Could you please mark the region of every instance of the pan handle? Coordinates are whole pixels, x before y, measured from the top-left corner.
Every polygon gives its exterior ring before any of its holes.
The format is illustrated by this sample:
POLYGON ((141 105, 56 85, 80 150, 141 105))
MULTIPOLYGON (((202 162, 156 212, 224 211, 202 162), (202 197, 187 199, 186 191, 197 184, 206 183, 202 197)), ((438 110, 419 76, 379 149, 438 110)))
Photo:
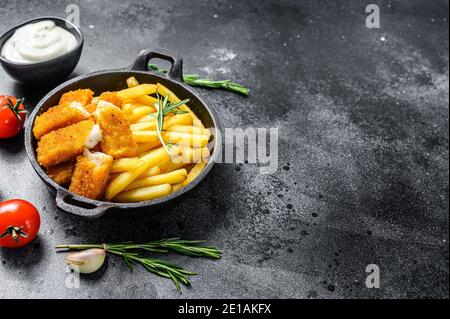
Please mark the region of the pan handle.
POLYGON ((130 67, 130 70, 143 71, 149 71, 148 64, 151 59, 155 58, 159 58, 163 60, 167 61, 171 63, 171 68, 168 73, 168 76, 172 79, 182 82, 183 78, 182 68, 183 66, 183 61, 181 57, 177 53, 170 51, 166 50, 162 50, 156 51, 148 49, 143 49, 140 53, 138 57, 135 61, 130 67))
POLYGON ((71 194, 64 190, 58 188, 56 196, 56 204, 58 208, 62 210, 82 217, 89 218, 97 218, 103 215, 108 210, 114 207, 114 204, 102 203, 98 206, 94 206, 91 208, 86 208, 84 203, 77 201, 71 194), (81 205, 77 205, 78 202, 81 205))

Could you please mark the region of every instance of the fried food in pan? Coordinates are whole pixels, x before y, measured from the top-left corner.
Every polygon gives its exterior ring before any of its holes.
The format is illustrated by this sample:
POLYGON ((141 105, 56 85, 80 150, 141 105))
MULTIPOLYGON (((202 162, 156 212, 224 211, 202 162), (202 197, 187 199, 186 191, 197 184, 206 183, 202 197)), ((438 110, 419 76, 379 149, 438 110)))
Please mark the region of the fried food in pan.
POLYGON ((120 109, 111 103, 99 100, 96 111, 93 113, 94 117, 101 129, 102 133, 102 140, 100 145, 103 152, 116 158, 133 157, 136 144, 132 136, 132 132, 130 128, 130 124, 125 115, 120 109))
POLYGON ((81 103, 72 101, 73 102, 65 102, 57 106, 51 107, 44 113, 36 118, 35 123, 33 129, 33 133, 36 138, 39 139, 44 135, 52 131, 89 119, 92 115, 87 111, 86 111, 81 103))
POLYGON ((61 98, 60 105, 50 109, 35 120, 34 133, 38 140, 37 157, 39 164, 46 168, 48 175, 60 185, 69 185, 69 191, 90 199, 130 203, 155 199, 177 191, 193 182, 205 168, 210 158, 209 142, 211 138, 211 133, 187 104, 190 100, 181 100, 171 91, 160 83, 152 84, 141 84, 134 78, 130 78, 126 81, 129 88, 115 92, 97 92, 97 96, 89 89, 83 89, 66 93, 61 98))
POLYGON ((48 176, 58 184, 60 185, 67 186, 70 184, 74 168, 74 164, 73 160, 68 162, 62 163, 58 165, 48 168, 46 172, 48 176))
POLYGON ((98 98, 98 100, 108 102, 120 108, 122 107, 122 98, 120 98, 116 92, 103 92, 98 98))
POLYGON ((91 153, 89 150, 85 149, 83 155, 77 157, 77 159, 69 190, 74 193, 92 199, 99 199, 104 193, 109 177, 113 162, 112 156, 99 152, 91 153))
POLYGON ((82 154, 85 148, 94 148, 101 139, 101 135, 100 128, 95 124, 93 120, 86 120, 51 132, 43 136, 38 143, 37 154, 37 159, 40 165, 49 168, 73 159, 82 154))
POLYGON ((92 90, 88 89, 79 89, 81 90, 71 91, 66 93, 62 95, 60 99, 59 104, 63 104, 67 102, 78 102, 82 104, 82 106, 86 106, 87 105, 92 101, 94 93, 92 90))

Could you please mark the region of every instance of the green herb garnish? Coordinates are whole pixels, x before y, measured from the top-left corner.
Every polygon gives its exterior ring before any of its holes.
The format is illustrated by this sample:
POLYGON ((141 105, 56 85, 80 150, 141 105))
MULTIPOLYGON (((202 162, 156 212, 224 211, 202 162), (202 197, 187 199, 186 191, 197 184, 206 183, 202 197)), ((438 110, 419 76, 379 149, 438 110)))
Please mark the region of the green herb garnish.
MULTIPOLYGON (((178 109, 178 107, 185 104, 189 102, 189 98, 176 103, 172 103, 168 101, 168 95, 163 98, 157 93, 156 93, 158 101, 154 103, 156 110, 155 116, 156 118, 156 131, 159 139, 162 145, 170 157, 171 156, 170 149, 166 144, 163 139, 162 134, 163 129, 164 125, 164 119, 166 115, 170 113, 175 114, 184 114, 189 112, 183 111, 178 109)), ((172 146, 172 143, 169 144, 172 146)))
MULTIPOLYGON (((243 85, 233 82, 230 80, 213 80, 205 78, 201 78, 199 75, 193 74, 183 75, 183 81, 187 84, 191 86, 205 87, 206 88, 222 89, 242 94, 248 96, 249 94, 249 89, 243 85)), ((148 64, 148 68, 154 71, 162 73, 166 73, 169 72, 165 69, 160 68, 154 64, 148 64)))
POLYGON ((181 292, 180 282, 189 287, 190 282, 187 276, 196 275, 197 273, 186 270, 175 264, 159 259, 149 258, 141 255, 136 251, 140 251, 155 253, 167 253, 171 251, 189 256, 198 257, 204 257, 214 259, 221 259, 221 251, 214 247, 201 245, 205 241, 197 240, 183 240, 176 238, 166 239, 140 244, 136 244, 132 242, 127 242, 116 244, 69 245, 60 245, 55 247, 58 249, 83 250, 95 248, 103 249, 108 253, 120 256, 132 271, 134 264, 140 264, 148 271, 162 277, 169 278, 175 283, 177 290, 181 292))
POLYGON ((188 84, 192 86, 198 86, 210 88, 222 89, 230 91, 239 93, 247 96, 249 93, 249 89, 237 83, 235 83, 229 80, 212 80, 204 78, 200 78, 200 76, 193 74, 189 75, 183 75, 183 81, 188 84))

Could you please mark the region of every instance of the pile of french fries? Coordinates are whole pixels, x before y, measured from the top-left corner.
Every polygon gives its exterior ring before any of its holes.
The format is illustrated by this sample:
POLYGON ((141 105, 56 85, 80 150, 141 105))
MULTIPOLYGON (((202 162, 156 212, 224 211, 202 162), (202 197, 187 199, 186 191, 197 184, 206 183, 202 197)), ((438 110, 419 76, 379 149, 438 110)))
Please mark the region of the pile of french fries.
POLYGON ((128 88, 117 92, 118 96, 123 100, 122 109, 128 117, 133 137, 137 144, 137 156, 130 158, 122 158, 114 160, 105 195, 106 200, 118 202, 136 202, 149 200, 165 196, 177 191, 189 184, 198 176, 205 167, 210 157, 210 152, 208 145, 211 135, 209 131, 187 105, 183 105, 178 108, 187 113, 181 114, 169 114, 165 116, 162 134, 163 141, 171 145, 169 154, 159 140, 156 130, 155 103, 159 101, 155 96, 156 92, 163 97, 168 96, 168 100, 172 103, 176 103, 181 100, 166 87, 159 83, 155 84, 139 84, 135 77, 129 77, 127 81, 128 88))

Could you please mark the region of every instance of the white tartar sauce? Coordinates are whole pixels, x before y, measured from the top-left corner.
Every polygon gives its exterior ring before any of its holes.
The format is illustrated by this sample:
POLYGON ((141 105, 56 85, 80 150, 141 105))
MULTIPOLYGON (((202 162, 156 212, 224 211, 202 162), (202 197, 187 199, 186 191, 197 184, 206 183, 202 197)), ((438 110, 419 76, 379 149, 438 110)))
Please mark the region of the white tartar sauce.
POLYGON ((28 24, 17 29, 11 37, 4 44, 1 51, 2 56, 9 61, 21 63, 35 63, 50 60, 66 53, 70 51, 76 47, 77 41, 74 35, 68 31, 58 26, 57 27, 53 21, 46 20, 35 23, 28 24))

